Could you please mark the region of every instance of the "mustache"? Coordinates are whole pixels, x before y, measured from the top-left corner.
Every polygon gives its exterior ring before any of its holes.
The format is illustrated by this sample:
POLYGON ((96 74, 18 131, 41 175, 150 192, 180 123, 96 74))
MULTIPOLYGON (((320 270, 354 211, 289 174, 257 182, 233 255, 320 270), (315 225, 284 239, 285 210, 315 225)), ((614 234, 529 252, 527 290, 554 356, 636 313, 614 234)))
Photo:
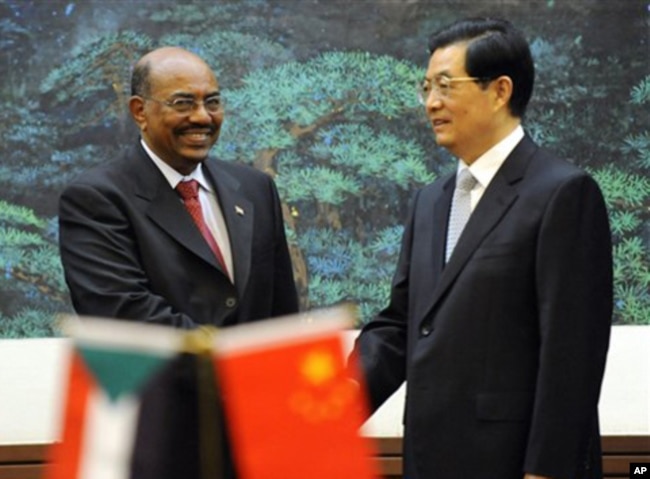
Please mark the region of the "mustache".
POLYGON ((215 134, 218 130, 217 126, 213 125, 194 124, 191 124, 173 129, 176 134, 182 134, 188 132, 198 132, 207 133, 211 135, 215 134))

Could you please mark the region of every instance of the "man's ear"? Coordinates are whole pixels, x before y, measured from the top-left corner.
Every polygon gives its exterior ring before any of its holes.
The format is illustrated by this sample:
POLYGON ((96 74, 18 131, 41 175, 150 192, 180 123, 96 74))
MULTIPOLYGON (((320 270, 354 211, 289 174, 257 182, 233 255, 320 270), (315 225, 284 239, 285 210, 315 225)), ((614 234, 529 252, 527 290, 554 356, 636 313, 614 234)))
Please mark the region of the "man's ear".
POLYGON ((496 104, 499 107, 507 106, 509 102, 513 92, 513 84, 512 79, 508 76, 503 75, 497 78, 493 81, 493 85, 496 104))
POLYGON ((144 130, 146 126, 145 103, 142 97, 136 96, 132 96, 129 100, 128 106, 131 114, 134 120, 141 130, 144 130))

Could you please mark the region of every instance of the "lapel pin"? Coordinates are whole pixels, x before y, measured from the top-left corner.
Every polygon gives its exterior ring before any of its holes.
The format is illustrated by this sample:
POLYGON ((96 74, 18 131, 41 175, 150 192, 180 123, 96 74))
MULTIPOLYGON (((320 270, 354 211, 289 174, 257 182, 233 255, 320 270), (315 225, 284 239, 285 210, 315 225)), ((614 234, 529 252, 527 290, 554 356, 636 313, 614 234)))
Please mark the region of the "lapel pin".
POLYGON ((241 207, 236 205, 235 208, 236 213, 241 216, 244 216, 244 211, 241 207))

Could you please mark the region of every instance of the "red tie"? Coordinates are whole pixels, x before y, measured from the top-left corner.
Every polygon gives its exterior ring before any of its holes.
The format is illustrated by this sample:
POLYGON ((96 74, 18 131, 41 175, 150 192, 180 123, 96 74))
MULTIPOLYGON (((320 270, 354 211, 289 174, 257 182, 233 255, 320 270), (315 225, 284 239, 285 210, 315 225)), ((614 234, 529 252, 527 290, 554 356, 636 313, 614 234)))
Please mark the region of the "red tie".
POLYGON ((199 183, 195 180, 179 182, 176 188, 182 199, 186 208, 192 217, 204 238, 210 247, 225 272, 229 273, 221 251, 217 243, 206 224, 204 220, 201 205, 198 198, 199 183))

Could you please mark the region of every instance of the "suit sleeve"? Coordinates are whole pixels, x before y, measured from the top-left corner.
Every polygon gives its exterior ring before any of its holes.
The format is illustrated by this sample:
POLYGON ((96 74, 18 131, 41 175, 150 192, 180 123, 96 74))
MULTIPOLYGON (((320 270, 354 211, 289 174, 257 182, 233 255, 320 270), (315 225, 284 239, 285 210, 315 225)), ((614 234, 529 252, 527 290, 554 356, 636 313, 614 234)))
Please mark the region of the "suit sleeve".
POLYGON ((395 274, 392 281, 390 301, 387 307, 363 327, 355 343, 350 360, 356 362, 361 372, 370 400, 370 412, 374 412, 396 391, 406 378, 407 336, 409 289, 409 281, 414 218, 419 191, 414 196, 402 239, 401 248, 395 274))
POLYGON ((110 197, 113 193, 102 191, 91 185, 77 183, 68 187, 61 196, 59 204, 59 241, 61 257, 74 308, 78 314, 101 316, 123 319, 137 319, 184 328, 194 328, 197 324, 188 316, 174 310, 164 298, 153 293, 148 286, 149 281, 140 263, 132 228, 125 214, 110 197))
POLYGON ((272 210, 275 220, 275 249, 274 256, 275 260, 274 269, 272 312, 273 317, 293 314, 298 312, 299 307, 296 287, 293 272, 292 262, 287 243, 280 199, 274 182, 269 178, 271 197, 272 210))
POLYGON ((576 465, 584 463, 597 426, 597 407, 610 335, 612 308, 612 254, 610 232, 605 204, 597 184, 587 175, 573 176, 556 191, 546 209, 538 236, 536 284, 539 310, 540 352, 534 408, 525 463, 525 471, 559 478, 574 477, 576 465))

